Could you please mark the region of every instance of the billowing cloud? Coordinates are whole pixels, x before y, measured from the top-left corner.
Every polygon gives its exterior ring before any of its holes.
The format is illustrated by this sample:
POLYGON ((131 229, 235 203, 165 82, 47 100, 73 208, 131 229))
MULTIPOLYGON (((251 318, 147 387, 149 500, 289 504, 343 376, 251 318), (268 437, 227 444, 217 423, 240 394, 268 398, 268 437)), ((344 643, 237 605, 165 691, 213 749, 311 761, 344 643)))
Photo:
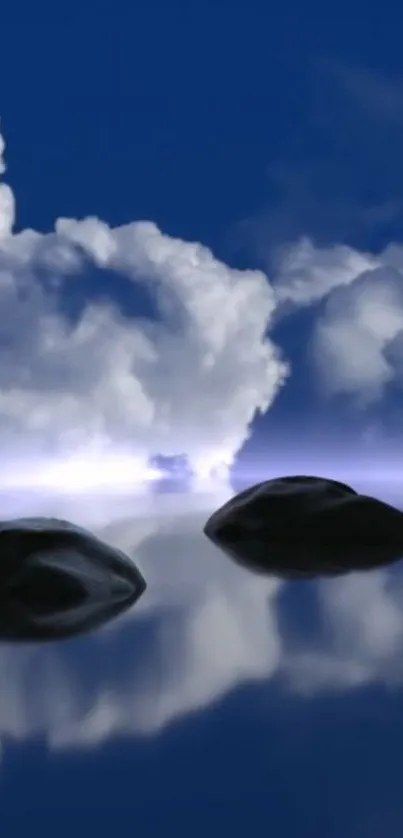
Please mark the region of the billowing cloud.
MULTIPOLYGON (((4 184, 0 184, 0 240, 10 234, 14 223, 14 215, 15 211, 14 202, 14 197, 12 191, 8 185, 4 184)), ((5 144, 3 136, 0 133, 0 176, 4 173, 6 169, 4 158, 4 154, 5 144)))
POLYGON ((348 286, 364 272, 375 268, 378 264, 377 259, 370 254, 362 254, 347 246, 338 244, 332 247, 316 247, 309 238, 303 238, 294 244, 287 247, 283 252, 275 282, 275 296, 279 305, 287 304, 293 307, 309 306, 322 300, 335 289, 341 286, 348 286))
MULTIPOLYGON (((273 290, 263 272, 237 271, 218 261, 206 247, 164 235, 153 222, 134 222, 116 229, 96 218, 57 220, 53 233, 41 234, 29 229, 13 234, 13 194, 7 185, 0 186, 0 303, 2 312, 0 350, 0 429, 3 446, 25 457, 43 449, 54 452, 129 449, 141 460, 153 455, 186 455, 197 474, 207 474, 215 469, 226 469, 246 438, 255 413, 267 411, 288 374, 288 366, 266 334, 276 305, 273 290), (113 299, 108 303, 88 299, 77 322, 72 323, 63 312, 59 300, 73 278, 82 276, 88 263, 119 274, 128 284, 143 284, 156 300, 160 320, 124 316, 113 299)), ((4 170, 3 140, 0 149, 1 170, 4 170)))
MULTIPOLYGON (((403 379, 403 315, 402 292, 403 249, 393 245, 380 254, 361 253, 342 244, 319 248, 306 238, 287 248, 272 282, 260 271, 238 271, 218 261, 206 247, 164 235, 153 222, 134 222, 114 229, 96 217, 79 220, 58 218, 53 232, 42 234, 30 229, 14 233, 14 197, 7 184, 0 185, 0 431, 3 473, 29 468, 37 475, 37 467, 47 456, 56 471, 67 455, 87 458, 81 473, 99 474, 109 456, 111 481, 114 462, 131 459, 134 471, 145 476, 148 459, 155 455, 185 455, 197 476, 225 475, 250 432, 254 416, 268 410, 291 372, 286 359, 267 334, 276 319, 295 309, 316 305, 318 310, 308 351, 315 377, 329 397, 342 392, 364 406, 379 401, 388 386, 403 379), (73 282, 76 288, 91 264, 99 272, 112 274, 109 303, 92 293, 86 299, 78 319, 69 318, 63 306, 73 282), (128 288, 144 288, 154 301, 159 316, 150 319, 124 314, 113 295, 113 276, 119 276, 128 288)), ((4 141, 0 141, 0 172, 4 172, 4 141)))
POLYGON ((329 394, 341 392, 357 397, 360 402, 368 404, 378 401, 384 394, 386 386, 395 380, 399 361, 399 351, 393 359, 388 351, 399 346, 396 340, 403 331, 403 293, 402 276, 398 271, 384 266, 363 274, 348 287, 337 290, 329 297, 322 315, 316 322, 313 339, 313 361, 324 387, 329 394))
POLYGON ((327 396, 343 393, 353 398, 356 404, 364 407, 375 403, 383 397, 389 384, 401 382, 403 365, 403 248, 393 244, 375 256, 358 252, 342 244, 327 248, 316 247, 310 240, 302 240, 286 252, 275 282, 275 294, 279 304, 288 310, 321 303, 313 328, 312 339, 307 351, 317 378, 327 396))

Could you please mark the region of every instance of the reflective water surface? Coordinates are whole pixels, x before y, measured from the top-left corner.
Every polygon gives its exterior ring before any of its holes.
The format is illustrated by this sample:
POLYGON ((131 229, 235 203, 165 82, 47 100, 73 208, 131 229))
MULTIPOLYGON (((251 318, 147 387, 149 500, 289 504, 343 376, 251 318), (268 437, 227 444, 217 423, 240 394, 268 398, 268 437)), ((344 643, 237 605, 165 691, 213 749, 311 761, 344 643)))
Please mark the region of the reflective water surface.
MULTIPOLYGON (((202 534, 205 518, 232 494, 224 485, 209 493, 149 494, 71 497, 28 493, 2 497, 3 515, 57 515, 91 529, 97 536, 133 557, 149 586, 135 607, 95 634, 43 645, 0 645, 1 810, 5 836, 36 825, 46 835, 86 835, 181 835, 261 834, 372 838, 402 835, 403 718, 403 562, 378 570, 322 580, 288 582, 254 575, 231 562, 202 534)), ((387 484, 360 488, 402 508, 400 486, 387 484)))

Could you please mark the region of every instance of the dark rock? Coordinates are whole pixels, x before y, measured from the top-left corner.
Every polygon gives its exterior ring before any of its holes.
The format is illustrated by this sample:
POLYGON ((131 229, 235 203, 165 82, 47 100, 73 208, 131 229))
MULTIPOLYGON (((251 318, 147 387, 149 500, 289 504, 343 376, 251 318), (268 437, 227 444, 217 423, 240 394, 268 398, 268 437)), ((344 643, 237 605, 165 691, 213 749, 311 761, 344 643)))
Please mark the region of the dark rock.
POLYGON ((97 628, 134 604, 147 587, 140 572, 131 560, 118 550, 104 543, 89 532, 68 522, 51 518, 24 518, 0 522, 0 640, 52 640, 82 633, 97 628))
POLYGON ((236 562, 253 571, 288 578, 305 578, 341 574, 346 572, 373 568, 388 564, 403 557, 403 512, 375 498, 357 493, 349 486, 330 479, 311 476, 288 476, 262 482, 238 494, 214 513, 208 520, 204 528, 205 535, 236 562))

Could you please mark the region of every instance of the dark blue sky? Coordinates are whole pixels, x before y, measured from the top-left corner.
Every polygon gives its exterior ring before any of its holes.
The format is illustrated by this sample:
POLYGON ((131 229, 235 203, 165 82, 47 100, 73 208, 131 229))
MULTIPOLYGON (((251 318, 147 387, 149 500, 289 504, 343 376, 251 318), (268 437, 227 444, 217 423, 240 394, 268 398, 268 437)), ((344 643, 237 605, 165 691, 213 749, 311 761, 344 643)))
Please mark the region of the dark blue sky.
MULTIPOLYGON (((400 244, 403 218, 403 100, 402 15, 386 2, 372 11, 365 3, 312 4, 288 3, 171 2, 123 3, 109 4, 9 3, 1 15, 0 116, 6 147, 7 179, 17 199, 16 232, 32 229, 49 235, 57 219, 96 216, 111 227, 152 220, 169 237, 202 243, 230 268, 263 270, 275 288, 289 287, 283 259, 305 236, 313 243, 314 255, 303 281, 315 279, 322 248, 327 254, 322 287, 333 264, 338 265, 330 296, 308 294, 309 302, 275 314, 269 335, 291 365, 291 377, 265 416, 256 417, 233 469, 238 480, 301 469, 359 477, 400 504, 402 441, 401 259, 380 258, 381 277, 365 279, 360 303, 337 286, 346 262, 381 253, 391 243, 400 244), (322 322, 336 343, 317 342, 313 363, 312 336, 322 322), (339 389, 328 398, 320 382, 324 366, 326 381, 338 379, 339 389), (388 282, 392 290, 384 308, 377 293, 388 282), (390 379, 379 389, 384 364, 390 360, 390 379), (333 248, 344 245, 352 250, 338 262, 333 248), (358 372, 350 387, 349 371, 358 361, 358 372), (376 392, 368 404, 361 396, 376 392)), ((167 565, 143 618, 124 625, 112 640, 69 641, 60 652, 30 653, 2 650, 0 801, 7 836, 40 827, 42 835, 119 835, 134 831, 140 836, 269 833, 280 836, 395 838, 402 832, 401 652, 403 612, 399 575, 392 595, 387 577, 350 588, 326 588, 318 611, 316 586, 289 588, 266 606, 276 612, 282 645, 279 664, 266 660, 253 610, 263 609, 261 593, 227 577, 237 631, 210 612, 211 640, 201 651, 197 631, 209 585, 192 564, 188 579, 179 558, 192 551, 188 529, 170 524, 172 575, 167 565), (67 751, 54 750, 58 729, 67 751), (217 644, 214 666, 205 663, 217 644), (97 704, 105 708, 98 726, 97 704), (375 643, 377 620, 382 641, 375 643)), ((125 318, 162 319, 148 288, 126 282, 118 271, 100 269, 89 258, 59 291, 57 304, 67 322, 77 323, 90 304, 111 297, 125 318)), ((157 581, 165 542, 158 524, 144 529, 143 561, 157 581)), ((39 351, 31 368, 22 347, 19 365, 40 393, 48 392, 39 351)), ((32 262, 30 275, 46 290, 49 276, 32 262)), ((25 347, 24 319, 15 322, 16 344, 25 347)), ((275 629, 261 617, 270 647, 275 629)), ((200 427, 208 428, 208 390, 200 427)), ((105 342, 105 365, 114 343, 105 342)), ((164 375, 169 390, 170 354, 164 375)))

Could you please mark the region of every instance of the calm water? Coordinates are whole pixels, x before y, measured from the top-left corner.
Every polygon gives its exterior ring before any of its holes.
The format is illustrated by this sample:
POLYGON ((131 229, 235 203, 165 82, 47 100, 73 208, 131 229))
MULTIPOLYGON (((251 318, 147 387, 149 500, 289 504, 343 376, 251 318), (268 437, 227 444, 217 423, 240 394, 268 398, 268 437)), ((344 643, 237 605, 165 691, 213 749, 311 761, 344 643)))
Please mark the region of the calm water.
MULTIPOLYGON (((38 828, 42 835, 176 835, 300 835, 312 838, 393 838, 403 833, 403 575, 400 567, 320 582, 287 583, 255 577, 228 562, 204 537, 200 529, 209 513, 229 495, 223 488, 213 493, 67 497, 29 494, 3 495, 3 515, 38 514, 59 515, 86 526, 133 557, 147 578, 148 589, 134 609, 95 635, 42 646, 0 646, 0 798, 4 835, 19 835, 38 828)), ((400 487, 396 485, 366 487, 367 491, 400 506, 400 487)))

